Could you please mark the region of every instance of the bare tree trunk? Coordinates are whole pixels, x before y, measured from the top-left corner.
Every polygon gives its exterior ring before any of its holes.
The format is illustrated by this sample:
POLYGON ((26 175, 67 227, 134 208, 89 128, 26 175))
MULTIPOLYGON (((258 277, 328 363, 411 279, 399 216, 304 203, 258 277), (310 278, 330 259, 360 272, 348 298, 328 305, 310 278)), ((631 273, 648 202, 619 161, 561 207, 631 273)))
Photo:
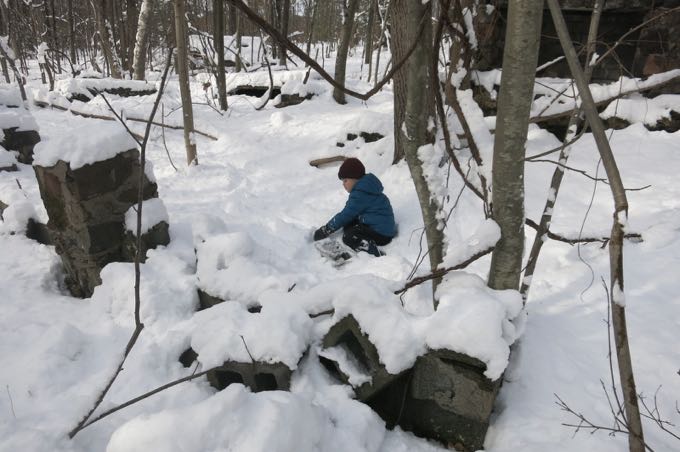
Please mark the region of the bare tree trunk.
POLYGON ((311 0, 314 2, 311 6, 312 10, 307 12, 308 18, 307 16, 308 22, 308 38, 306 46, 306 53, 311 56, 311 46, 313 38, 314 27, 318 9, 318 4, 320 0, 311 0))
MULTIPOLYGON (((7 19, 8 21, 6 6, 1 0, 0 3, 0 36, 8 36, 9 33, 7 25, 7 19)), ((7 61, 4 57, 0 57, 0 66, 4 75, 6 83, 11 83, 7 61)))
MULTIPOLYGON (((405 68, 394 74, 394 84, 393 88, 394 104, 394 150, 393 163, 397 163, 404 158, 404 146, 402 134, 398 133, 402 126, 404 120, 406 101, 406 88, 407 72, 405 68)), ((391 9, 389 16, 393 32, 391 35, 392 61, 396 61, 401 60, 406 53, 409 43, 407 39, 396 39, 402 30, 406 30, 407 26, 407 19, 404 12, 406 8, 403 0, 392 0, 390 5, 391 9)))
POLYGON ((365 48, 364 63, 369 65, 368 73, 370 82, 370 78, 371 72, 370 65, 372 61, 373 47, 373 34, 375 11, 377 7, 377 0, 369 0, 368 5, 368 19, 366 27, 365 48))
POLYGON ((198 165, 196 146, 193 135, 194 129, 192 104, 188 72, 187 37, 185 13, 185 0, 174 0, 175 27, 177 50, 177 69, 179 76, 180 91, 181 95, 184 127, 184 138, 187 156, 187 165, 198 165))
POLYGON ((508 18, 503 59, 503 71, 499 96, 497 120, 494 145, 492 181, 492 217, 501 228, 501 238, 493 251, 488 284, 493 289, 518 289, 522 263, 524 240, 524 161, 530 109, 533 98, 534 81, 538 55, 543 8, 543 0, 516 0, 509 3, 508 18))
MULTIPOLYGON (((343 85, 345 84, 346 66, 347 57, 353 29, 354 19, 358 5, 358 0, 348 0, 348 4, 344 12, 344 20, 341 39, 336 56, 335 73, 335 80, 343 85)), ((333 98, 340 104, 345 104, 346 102, 344 92, 336 88, 333 92, 333 98)))
POLYGON ((132 74, 134 70, 133 68, 134 62, 134 54, 136 45, 136 41, 139 13, 137 7, 137 0, 127 0, 126 34, 128 35, 128 45, 126 49, 127 59, 128 65, 127 70, 132 74))
MULTIPOLYGON (((556 166, 552 178, 548 196, 526 265, 520 290, 525 304, 527 300, 531 284, 540 252, 545 241, 545 236, 548 232, 565 170, 563 165, 567 162, 572 147, 567 144, 574 138, 582 113, 582 108, 574 110, 567 128, 567 133, 563 141, 564 144, 558 160, 561 164, 556 166)), ((604 0, 595 0, 589 30, 586 46, 586 55, 585 62, 588 63, 595 50, 595 45, 598 35, 599 24, 602 13, 604 0)), ((586 82, 589 82, 592 74, 593 66, 587 64, 585 71, 586 82)))
POLYGON ((224 4, 223 0, 213 0, 214 23, 213 36, 215 51, 217 57, 216 74, 216 78, 219 106, 222 111, 226 111, 228 107, 227 100, 225 71, 224 48, 224 4))
MULTIPOLYGON (((433 70, 434 52, 432 42, 432 2, 424 4, 418 1, 404 0, 394 0, 394 16, 400 16, 406 20, 402 27, 396 29, 393 37, 395 46, 406 49, 417 38, 418 44, 408 61, 404 71, 406 75, 405 85, 406 93, 399 93, 405 97, 404 122, 395 128, 395 138, 398 133, 404 146, 404 153, 417 193, 423 219, 431 271, 434 271, 443 260, 443 226, 438 216, 441 209, 439 204, 434 198, 423 173, 422 162, 418 154, 424 146, 433 146, 435 139, 435 132, 429 124, 434 115, 434 99, 433 90, 437 89, 435 80, 439 77, 433 70), (422 34, 416 37, 417 31, 421 25, 421 21, 425 21, 422 34)), ((440 280, 436 278, 433 282, 433 292, 440 280)), ((433 297, 435 308, 437 304, 433 297)))
POLYGON ((110 25, 106 17, 106 0, 93 0, 92 4, 94 9, 98 27, 99 40, 102 51, 110 69, 112 77, 118 79, 122 78, 122 73, 118 59, 115 53, 115 46, 112 45, 112 37, 110 25))
POLYGON ((623 261, 623 246, 624 228, 628 215, 628 204, 624 187, 600 117, 571 40, 557 0, 547 0, 551 15, 569 66, 578 88, 582 101, 582 105, 600 154, 610 185, 615 206, 611 236, 609 243, 610 259, 610 293, 613 327, 619 373, 624 401, 625 419, 628 430, 629 448, 630 452, 645 452, 645 445, 628 340, 625 312, 623 261))
POLYGON ((69 38, 69 55, 72 63, 74 66, 77 62, 75 27, 75 23, 73 7, 73 0, 68 0, 68 16, 69 38))
POLYGON ((143 0, 140 10, 138 20, 133 59, 133 78, 136 80, 145 80, 146 50, 148 44, 149 30, 149 23, 151 18, 151 14, 153 6, 153 0, 143 0))
MULTIPOLYGON (((280 30, 282 35, 288 37, 289 20, 290 4, 290 0, 281 0, 282 2, 281 8, 280 25, 280 30)), ((287 53, 285 45, 281 43, 279 54, 279 66, 287 66, 287 53)))

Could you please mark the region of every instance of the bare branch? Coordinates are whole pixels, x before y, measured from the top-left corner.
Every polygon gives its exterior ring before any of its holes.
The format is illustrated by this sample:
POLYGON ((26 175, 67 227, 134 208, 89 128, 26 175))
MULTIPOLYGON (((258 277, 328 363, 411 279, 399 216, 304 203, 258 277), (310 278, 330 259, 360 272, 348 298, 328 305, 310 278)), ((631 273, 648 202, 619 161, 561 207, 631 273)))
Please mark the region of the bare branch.
POLYGON ((415 278, 404 286, 404 287, 394 292, 394 294, 399 295, 405 292, 411 288, 430 280, 441 278, 449 272, 465 268, 480 258, 492 252, 495 246, 491 246, 477 252, 462 262, 453 266, 441 269, 438 269, 427 275, 415 278))

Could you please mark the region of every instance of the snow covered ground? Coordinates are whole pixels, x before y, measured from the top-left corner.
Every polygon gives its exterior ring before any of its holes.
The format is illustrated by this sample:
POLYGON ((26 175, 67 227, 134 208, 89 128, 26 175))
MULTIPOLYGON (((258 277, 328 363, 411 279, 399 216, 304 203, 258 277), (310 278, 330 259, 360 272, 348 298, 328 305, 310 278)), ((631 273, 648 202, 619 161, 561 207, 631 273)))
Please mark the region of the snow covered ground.
MULTIPOLYGON (((196 128, 219 138, 215 142, 197 134, 199 166, 186 168, 181 131, 153 129, 148 153, 168 215, 172 240, 168 247, 152 251, 142 269, 141 289, 143 333, 99 412, 192 372, 177 361, 188 346, 200 349, 205 364, 216 364, 229 357, 245 357, 240 335, 259 359, 277 358, 295 368, 291 391, 253 393, 239 384, 216 393, 203 378, 188 382, 137 403, 83 430, 71 441, 65 435, 87 411, 117 364, 134 325, 133 265, 112 263, 102 271, 103 283, 89 300, 72 299, 61 286, 61 263, 54 250, 15 233, 30 215, 46 221, 32 169, 22 164, 18 173, 0 173, 0 199, 9 205, 0 224, 0 451, 328 451, 435 451, 442 447, 397 429, 388 432, 383 421, 366 406, 352 399, 351 389, 333 380, 318 362, 314 346, 332 322, 327 315, 314 320, 305 315, 334 307, 339 313, 351 311, 362 315, 377 341, 385 340, 386 364, 396 370, 408 366, 427 345, 449 344, 485 360, 494 376, 508 366, 484 447, 489 451, 619 451, 625 449, 625 436, 578 432, 561 424, 579 422, 556 405, 557 396, 595 423, 610 428, 613 421, 601 382, 610 387, 607 333, 607 297, 600 280, 608 281, 608 251, 597 245, 572 246, 552 241, 544 246, 523 322, 509 322, 517 313, 517 294, 494 294, 483 286, 490 258, 481 259, 464 272, 451 273, 442 287, 442 313, 433 314, 428 284, 411 289, 401 300, 391 292, 402 287, 420 257, 422 222, 416 195, 405 163, 392 165, 392 95, 389 87, 365 103, 349 98, 347 106, 336 105, 327 89, 296 107, 253 109, 261 100, 231 95, 229 111, 222 115, 205 105, 195 104, 196 128), (313 168, 308 161, 339 154, 359 157, 382 182, 395 210, 400 233, 379 259, 360 254, 338 270, 319 256, 310 242, 311 233, 341 208, 346 198, 334 167, 313 168), (198 286, 230 301, 196 314, 198 286), (387 137, 376 142, 346 141, 346 133, 379 132, 387 137), (263 306, 256 322, 245 309, 255 304, 263 306), (515 344, 508 364, 507 348, 521 328, 524 334, 515 344), (380 322, 383 313, 400 327, 380 322)), ((660 417, 680 425, 680 350, 677 339, 680 328, 680 257, 680 133, 648 132, 640 123, 646 100, 636 99, 638 106, 626 105, 636 123, 610 135, 625 186, 644 190, 629 191, 629 231, 642 233, 643 243, 626 243, 624 251, 629 335, 638 388, 651 404, 656 392, 660 417)), ((613 206, 608 186, 567 171, 551 230, 569 236, 608 236, 613 206)), ((475 196, 464 191, 447 225, 449 259, 481 246, 494 235, 475 196)), ((32 109, 44 146, 72 141, 74 148, 97 140, 70 132, 104 134, 103 122, 49 109, 32 109)), ((527 163, 527 216, 537 220, 548 192, 552 163, 527 163)), ((575 145, 568 165, 603 177, 592 136, 587 134, 575 145)), ((679 450, 680 442, 645 419, 645 436, 654 451, 679 450)), ((135 117, 149 113, 155 96, 125 99, 109 96, 115 108, 135 117)), ((560 144, 552 135, 532 125, 527 152, 528 156, 560 144)), ((180 104, 177 82, 173 79, 164 98, 166 115, 180 104)), ((357 57, 348 71, 351 87, 366 92, 357 57)), ((98 99, 78 107, 106 113, 105 104, 98 99)), ((192 85, 196 103, 205 102, 200 79, 192 85)), ((476 126, 488 156, 488 134, 477 121, 476 126)), ((449 190, 456 198, 462 184, 452 175, 449 190)), ((301 70, 282 78, 294 82, 305 74, 301 70)), ((164 121, 173 124, 182 120, 177 110, 164 121)), ((141 123, 129 123, 134 132, 143 132, 141 123)), ((663 105, 677 104, 678 96, 671 96, 663 105)), ((424 264, 415 273, 428 272, 424 264)))

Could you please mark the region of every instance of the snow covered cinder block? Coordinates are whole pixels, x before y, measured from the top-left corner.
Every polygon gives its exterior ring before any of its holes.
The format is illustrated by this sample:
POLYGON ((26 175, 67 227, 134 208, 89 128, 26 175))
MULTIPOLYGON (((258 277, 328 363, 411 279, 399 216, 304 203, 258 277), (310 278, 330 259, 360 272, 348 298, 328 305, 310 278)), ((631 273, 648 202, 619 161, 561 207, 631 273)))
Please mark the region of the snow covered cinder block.
MULTIPOLYGON (((49 217, 48 230, 65 267, 67 286, 74 296, 91 297, 95 286, 101 283, 100 272, 107 263, 131 261, 134 256, 134 235, 129 232, 130 210, 137 202, 141 167, 136 144, 119 124, 97 123, 97 134, 92 133, 90 124, 71 130, 69 134, 40 143, 36 148, 34 169, 37 177, 41 196, 49 217)), ((144 249, 167 244, 169 240, 167 216, 160 200, 149 201, 157 197, 157 188, 150 169, 144 175, 143 196, 148 214, 142 229, 143 233, 152 232, 142 239, 144 249)))
POLYGON ((240 302, 228 301, 197 312, 187 325, 185 332, 190 338, 190 347, 195 351, 198 363, 205 369, 210 369, 208 379, 213 386, 221 390, 234 383, 243 384, 256 392, 268 390, 289 390, 292 373, 297 367, 311 340, 310 333, 313 323, 306 313, 298 307, 286 304, 275 304, 264 306, 260 312, 254 313, 250 312, 240 302))
POLYGON ((333 325, 323 339, 323 347, 319 352, 319 356, 324 366, 343 381, 352 386, 358 399, 364 401, 369 398, 397 378, 399 374, 390 374, 382 363, 377 349, 362 330, 354 316, 348 315, 333 325))
POLYGON ((491 381, 483 375, 486 366, 480 361, 466 355, 447 350, 439 350, 428 353, 417 360, 407 385, 392 389, 400 396, 401 405, 397 407, 391 402, 392 409, 385 409, 384 398, 389 396, 389 392, 373 401, 372 405, 378 412, 389 413, 388 418, 397 419, 401 427, 418 435, 437 440, 446 444, 463 446, 464 450, 477 450, 482 448, 489 421, 501 380, 491 381))

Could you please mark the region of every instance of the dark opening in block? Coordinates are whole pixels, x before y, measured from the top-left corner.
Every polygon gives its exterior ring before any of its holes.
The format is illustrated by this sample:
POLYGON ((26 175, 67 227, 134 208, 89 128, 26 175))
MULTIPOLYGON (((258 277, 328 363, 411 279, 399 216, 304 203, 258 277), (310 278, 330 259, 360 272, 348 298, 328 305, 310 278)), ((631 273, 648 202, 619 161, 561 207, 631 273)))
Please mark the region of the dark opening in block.
POLYGON ((258 391, 262 391, 275 390, 279 389, 276 379, 274 375, 269 373, 256 373, 254 376, 255 383, 258 391))
POLYGON ((214 379, 215 377, 215 382, 214 386, 219 390, 221 390, 234 383, 238 383, 243 384, 244 382, 242 375, 237 372, 228 371, 220 370, 215 370, 214 379))

